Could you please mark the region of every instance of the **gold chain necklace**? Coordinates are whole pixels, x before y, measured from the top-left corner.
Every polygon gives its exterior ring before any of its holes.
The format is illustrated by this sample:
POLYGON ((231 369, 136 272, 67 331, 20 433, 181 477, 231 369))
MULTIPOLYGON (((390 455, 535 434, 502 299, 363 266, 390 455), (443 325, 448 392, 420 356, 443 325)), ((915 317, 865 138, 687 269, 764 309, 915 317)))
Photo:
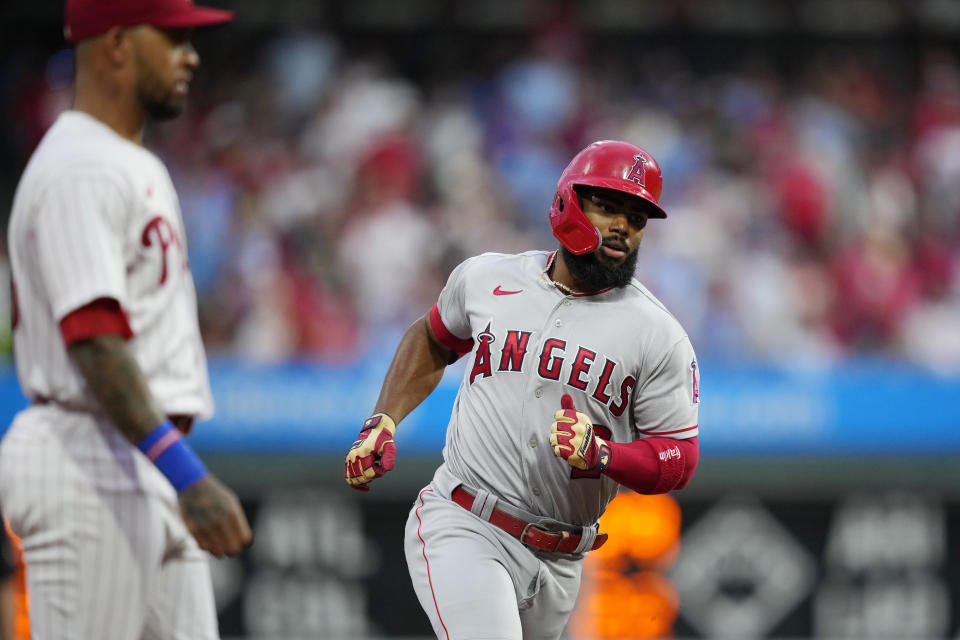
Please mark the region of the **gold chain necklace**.
POLYGON ((556 256, 556 251, 549 258, 545 268, 541 272, 540 277, 540 281, 548 285, 552 285, 559 289, 568 296, 573 296, 578 293, 566 285, 552 279, 548 274, 548 272, 552 266, 556 256))

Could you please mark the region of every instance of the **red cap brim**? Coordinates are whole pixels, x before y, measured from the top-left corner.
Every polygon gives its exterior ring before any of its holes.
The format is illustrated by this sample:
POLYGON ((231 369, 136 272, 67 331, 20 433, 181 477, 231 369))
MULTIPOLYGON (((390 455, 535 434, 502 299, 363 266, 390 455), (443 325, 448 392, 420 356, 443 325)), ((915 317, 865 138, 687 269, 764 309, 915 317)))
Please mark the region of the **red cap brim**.
POLYGON ((128 6, 123 12, 91 12, 86 5, 73 6, 68 3, 65 32, 66 39, 73 44, 85 39, 102 33, 114 26, 128 27, 140 24, 147 24, 160 28, 184 28, 209 27, 229 22, 235 16, 233 11, 196 6, 183 0, 173 3, 173 7, 167 6, 160 7, 146 6, 131 11, 128 6))
POLYGON ((214 26, 231 21, 234 17, 233 11, 193 6, 188 10, 175 14, 165 16, 159 19, 150 20, 149 24, 161 28, 188 28, 214 26))

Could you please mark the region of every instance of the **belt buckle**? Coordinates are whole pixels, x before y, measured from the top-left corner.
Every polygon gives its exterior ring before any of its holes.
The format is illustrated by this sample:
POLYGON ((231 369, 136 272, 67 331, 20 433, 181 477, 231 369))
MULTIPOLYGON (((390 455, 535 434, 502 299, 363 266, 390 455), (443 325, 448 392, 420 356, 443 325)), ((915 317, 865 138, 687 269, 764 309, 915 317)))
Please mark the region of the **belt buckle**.
POLYGON ((525 537, 531 528, 533 528, 547 535, 557 535, 552 532, 541 529, 532 522, 526 523, 520 534, 519 538, 522 543, 551 552, 556 552, 564 541, 571 537, 571 534, 565 530, 561 530, 556 544, 551 548, 540 547, 526 542, 525 537))
POLYGON ((527 544, 525 541, 525 537, 529 530, 534 527, 534 523, 531 522, 527 522, 520 533, 519 538, 522 543, 527 544))

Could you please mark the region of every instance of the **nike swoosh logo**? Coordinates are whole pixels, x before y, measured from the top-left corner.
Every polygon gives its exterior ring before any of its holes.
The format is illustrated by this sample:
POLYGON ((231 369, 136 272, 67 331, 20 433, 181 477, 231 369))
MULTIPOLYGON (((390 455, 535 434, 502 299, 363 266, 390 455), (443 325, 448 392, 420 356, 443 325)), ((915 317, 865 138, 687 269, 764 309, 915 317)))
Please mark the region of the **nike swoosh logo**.
POLYGON ((500 284, 493 290, 493 294, 498 296, 505 295, 517 294, 522 292, 524 290, 508 291, 502 290, 500 284))

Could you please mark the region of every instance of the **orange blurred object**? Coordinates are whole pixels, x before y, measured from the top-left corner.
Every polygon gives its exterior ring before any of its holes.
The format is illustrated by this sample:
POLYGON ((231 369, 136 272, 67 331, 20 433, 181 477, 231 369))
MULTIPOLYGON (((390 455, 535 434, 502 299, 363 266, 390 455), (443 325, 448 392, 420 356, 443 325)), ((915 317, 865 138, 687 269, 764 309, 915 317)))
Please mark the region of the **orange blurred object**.
POLYGON ((14 534, 5 518, 3 523, 13 548, 17 569, 12 579, 13 581, 16 615, 14 631, 16 640, 30 640, 29 611, 29 601, 26 586, 26 570, 22 546, 19 538, 14 534))
POLYGON ((670 566, 675 559, 680 537, 681 511, 675 499, 668 494, 650 495, 622 492, 609 506, 600 520, 600 530, 609 533, 608 542, 598 550, 589 554, 587 561, 592 564, 601 563, 604 569, 625 570, 633 563, 643 567, 670 566))
POLYGON ((572 619, 570 629, 574 638, 663 638, 671 636, 678 611, 679 601, 674 587, 660 571, 670 568, 680 548, 681 510, 676 500, 669 495, 642 495, 631 492, 621 494, 611 503, 600 521, 600 530, 609 533, 609 540, 603 547, 589 554, 585 563, 579 603, 572 619))
POLYGON ((678 597, 671 583, 660 573, 648 570, 630 575, 602 571, 591 577, 589 590, 580 601, 578 616, 575 618, 572 630, 576 637, 593 638, 663 638, 671 636, 678 609, 678 597))

